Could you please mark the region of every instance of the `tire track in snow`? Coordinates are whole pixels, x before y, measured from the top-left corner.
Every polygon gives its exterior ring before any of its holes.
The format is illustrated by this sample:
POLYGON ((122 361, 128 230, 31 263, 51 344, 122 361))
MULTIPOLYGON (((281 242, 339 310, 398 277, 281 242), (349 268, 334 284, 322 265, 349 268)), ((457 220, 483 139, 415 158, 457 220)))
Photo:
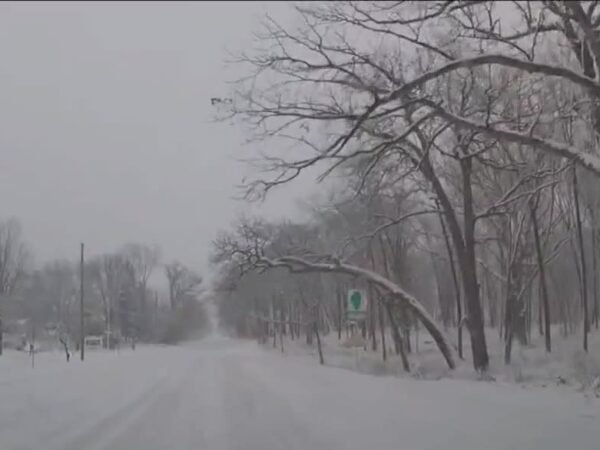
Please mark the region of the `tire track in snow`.
POLYGON ((179 388, 186 372, 178 367, 175 371, 162 376, 159 380, 145 388, 142 392, 131 399, 128 403, 109 413, 90 427, 69 440, 67 444, 60 447, 61 450, 104 450, 116 438, 122 433, 126 431, 134 424, 142 420, 147 413, 155 408, 165 409, 165 414, 170 413, 162 404, 167 400, 178 399, 184 392, 179 388))

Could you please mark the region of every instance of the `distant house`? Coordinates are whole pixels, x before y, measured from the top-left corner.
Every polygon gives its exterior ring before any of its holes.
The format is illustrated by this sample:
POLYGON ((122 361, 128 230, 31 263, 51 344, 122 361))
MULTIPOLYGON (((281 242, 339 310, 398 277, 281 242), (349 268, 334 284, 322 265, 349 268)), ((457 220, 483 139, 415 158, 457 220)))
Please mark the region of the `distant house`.
POLYGON ((101 348, 103 344, 103 336, 93 335, 95 336, 86 336, 84 339, 84 344, 86 348, 92 349, 101 348))

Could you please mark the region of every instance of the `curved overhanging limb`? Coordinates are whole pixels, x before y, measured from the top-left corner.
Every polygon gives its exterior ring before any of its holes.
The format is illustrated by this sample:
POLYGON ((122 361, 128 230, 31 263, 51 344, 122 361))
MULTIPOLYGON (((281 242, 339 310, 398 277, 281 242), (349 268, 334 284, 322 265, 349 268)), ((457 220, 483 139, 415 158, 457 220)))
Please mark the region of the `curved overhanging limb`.
POLYGON ((256 259, 256 267, 265 270, 275 268, 284 268, 293 273, 306 273, 315 272, 344 274, 362 278, 376 286, 386 293, 390 299, 398 301, 408 306, 423 324, 436 343, 450 369, 456 368, 453 348, 440 327, 420 302, 397 284, 380 275, 373 271, 339 261, 329 262, 314 262, 294 256, 286 256, 271 258, 261 256, 256 259))

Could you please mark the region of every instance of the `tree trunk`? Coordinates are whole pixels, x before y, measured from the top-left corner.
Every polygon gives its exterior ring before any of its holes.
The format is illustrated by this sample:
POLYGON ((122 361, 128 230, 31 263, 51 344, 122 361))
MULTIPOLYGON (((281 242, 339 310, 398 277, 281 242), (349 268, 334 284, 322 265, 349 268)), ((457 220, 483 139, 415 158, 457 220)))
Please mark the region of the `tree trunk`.
POLYGON ((384 300, 383 304, 386 309, 392 330, 392 333, 394 338, 395 350, 396 354, 399 354, 401 357, 403 368, 406 372, 410 372, 410 366, 405 350, 405 345, 397 324, 393 315, 392 307, 389 302, 385 301, 384 300))
POLYGON ((281 306, 280 311, 280 322, 281 320, 280 329, 281 333, 283 336, 287 336, 287 324, 285 312, 286 308, 281 306))
POLYGON ((529 283, 526 289, 525 296, 526 294, 526 299, 524 303, 527 309, 526 314, 526 325, 527 335, 526 342, 531 342, 532 315, 532 301, 531 288, 531 284, 529 283))
MULTIPOLYGON (((513 339, 516 336, 521 344, 526 344, 527 341, 525 305, 521 291, 523 282, 523 267, 520 254, 512 256, 509 263, 507 283, 505 318, 505 350, 504 359, 505 363, 510 365, 513 339)), ((518 248, 514 251, 518 252, 518 248)))
POLYGON ((589 330, 588 309, 587 284, 586 264, 581 217, 579 203, 578 185, 576 168, 574 165, 572 169, 573 177, 573 193, 576 218, 576 225, 581 265, 581 276, 583 311, 583 345, 584 351, 588 352, 588 334, 589 330))
POLYGON ((287 314, 289 319, 289 331, 290 339, 292 342, 295 338, 295 330, 293 322, 294 321, 293 306, 293 301, 290 301, 288 305, 288 310, 287 314))
POLYGON ((312 313, 305 299, 302 296, 302 301, 304 309, 303 317, 306 316, 306 324, 305 328, 306 334, 306 344, 312 346, 313 344, 313 336, 314 332, 312 323, 314 320, 312 313))
POLYGON ((454 259, 450 241, 448 235, 443 217, 440 213, 439 218, 450 266, 454 287, 457 317, 458 351, 459 358, 463 360, 463 353, 462 318, 462 308, 460 294, 460 288, 456 271, 454 259))
POLYGON ((284 352, 284 348, 283 337, 285 333, 285 324, 286 324, 285 320, 285 316, 283 308, 281 309, 280 310, 280 315, 279 332, 280 346, 282 354, 284 352))
MULTIPOLYGON (((543 253, 540 240, 538 224, 536 214, 536 209, 531 203, 529 204, 533 230, 537 261, 539 273, 539 284, 543 306, 544 318, 544 327, 546 331, 545 338, 545 347, 547 352, 551 352, 551 326, 550 311, 545 270, 545 266, 543 257, 543 253)), ((537 204, 537 198, 536 200, 536 206, 537 204)), ((540 323, 540 329, 541 327, 541 321, 540 323)))
MULTIPOLYGON (((500 299, 499 312, 499 338, 502 339, 506 332, 504 328, 506 311, 506 303, 508 284, 508 263, 502 267, 504 277, 505 275, 506 282, 500 285, 500 289, 498 291, 498 295, 500 299)), ((507 261, 506 257, 505 244, 505 239, 503 235, 501 241, 500 238, 497 242, 499 258, 499 261, 503 262, 507 261)))
POLYGON ((401 315, 400 319, 405 351, 409 354, 412 353, 411 328, 410 312, 406 308, 402 307, 400 310, 401 315))
POLYGON ((270 317, 271 321, 271 329, 273 340, 272 342, 273 348, 276 348, 277 342, 276 344, 277 333, 276 329, 277 330, 275 322, 276 313, 275 311, 274 298, 272 298, 271 301, 270 317))
POLYGON ((592 318, 595 324, 596 329, 600 328, 599 327, 598 294, 598 284, 597 249, 597 228, 595 220, 595 215, 594 208, 590 206, 590 214, 592 229, 592 260, 593 282, 593 305, 592 318))
POLYGON ((513 301, 514 311, 512 323, 512 330, 513 334, 518 340, 521 345, 526 345, 528 342, 528 303, 526 295, 528 290, 523 287, 526 282, 524 275, 525 268, 523 262, 523 255, 519 255, 519 260, 514 267, 515 273, 512 278, 514 282, 514 299, 513 301))
MULTIPOLYGON (((406 372, 410 372, 410 366, 406 355, 404 343, 397 323, 393 315, 392 307, 389 304, 379 292, 380 308, 383 306, 387 312, 388 318, 392 332, 395 353, 400 355, 402 360, 403 368, 406 372)), ((392 275, 390 269, 387 257, 386 247, 382 236, 380 233, 378 237, 381 252, 383 265, 386 276, 390 279, 392 275)), ((382 342, 385 335, 385 330, 382 319, 381 325, 382 331, 382 342)), ((383 315, 382 310, 379 314, 383 315)), ((385 344, 383 344, 384 350, 385 348, 385 344)))
POLYGON ((387 353, 385 335, 385 327, 383 311, 381 303, 383 299, 379 298, 377 305, 378 318, 379 322, 382 353, 382 358, 384 362, 387 360, 387 353))
POLYGON ((464 157, 461 162, 463 185, 464 223, 464 251, 462 267, 464 291, 468 309, 468 320, 467 324, 470 333, 474 368, 479 372, 487 370, 489 363, 484 327, 483 313, 481 306, 476 269, 475 246, 475 218, 473 209, 472 188, 471 182, 472 160, 464 157))
POLYGON ((419 353, 419 330, 418 323, 415 323, 415 352, 418 353, 419 353))
POLYGON ((316 337, 319 360, 320 365, 324 365, 324 360, 321 343, 318 325, 318 310, 317 310, 315 319, 313 322, 313 326, 315 337, 316 337))
POLYGON ((141 282, 140 287, 140 298, 139 296, 140 302, 140 317, 139 321, 138 336, 141 338, 147 337, 148 329, 147 304, 146 289, 146 284, 141 282))
MULTIPOLYGON (((569 242, 574 263, 573 264, 575 268, 577 279, 577 285, 579 292, 580 307, 582 306, 582 302, 583 296, 581 278, 582 280, 581 263, 580 254, 578 248, 578 244, 572 238, 569 242)), ((567 301, 565 309, 567 320, 567 335, 572 332, 573 325, 571 315, 571 303, 567 301)), ((576 240, 576 228, 573 233, 576 240)))
POLYGON ((498 309, 498 297, 496 288, 490 279, 491 278, 489 273, 485 273, 485 277, 487 278, 486 283, 487 288, 486 293, 488 300, 489 323, 491 328, 496 328, 501 322, 498 317, 499 313, 498 309))
POLYGON ((461 277, 468 319, 466 323, 469 330, 474 369, 480 372, 487 370, 489 363, 482 311, 476 272, 475 247, 475 221, 473 205, 471 180, 472 162, 470 158, 461 159, 462 182, 463 186, 464 228, 464 238, 456 215, 451 203, 440 181, 435 174, 428 158, 423 158, 422 163, 417 162, 426 178, 430 181, 442 207, 456 252, 457 259, 461 277))
POLYGON ((538 282, 538 332, 540 336, 544 336, 544 332, 543 319, 544 315, 543 310, 543 300, 541 290, 541 278, 538 282))
MULTIPOLYGON (((456 252, 457 261, 460 269, 466 308, 468 317, 467 324, 469 328, 474 369, 480 372, 487 370, 489 363, 482 311, 476 272, 475 247, 475 218, 473 207, 472 188, 471 184, 472 160, 468 155, 467 151, 463 152, 465 157, 460 160, 462 179, 464 238, 457 216, 443 185, 437 176, 425 151, 428 146, 427 139, 417 130, 417 136, 420 142, 421 150, 417 156, 412 158, 415 165, 431 184, 442 208, 456 252)), ((413 110, 408 110, 410 119, 413 110)))
POLYGON ((337 290, 337 323, 338 340, 341 340, 342 335, 343 313, 342 307, 343 299, 343 292, 342 290, 338 285, 337 290))
MULTIPOLYGON (((437 300, 438 306, 440 311, 441 321, 445 328, 447 329, 449 318, 447 303, 444 298, 444 291, 442 288, 442 281, 437 261, 436 262, 437 257, 435 256, 433 252, 429 252, 430 260, 433 273, 435 279, 436 287, 437 300)), ((428 241, 428 246, 432 247, 430 243, 428 241)))
POLYGON ((377 351, 376 323, 375 316, 376 308, 374 298, 374 293, 372 287, 369 287, 370 295, 371 299, 367 306, 368 307, 369 327, 369 332, 371 340, 371 350, 375 352, 377 351))
MULTIPOLYGON (((368 287, 370 300, 368 304, 367 303, 369 322, 369 326, 372 346, 371 344, 372 351, 377 351, 376 325, 375 314, 376 316, 375 297, 375 290, 373 285, 369 282, 368 287)), ((374 252, 371 244, 369 244, 367 250, 371 265, 371 269, 376 273, 376 266, 374 252)))
POLYGON ((509 268, 508 272, 507 283, 507 288, 505 304, 504 327, 504 338, 505 342, 504 351, 504 360, 505 364, 510 364, 512 349, 512 342, 513 338, 512 327, 512 315, 514 308, 512 304, 512 295, 511 290, 512 290, 510 278, 511 271, 509 268))
POLYGON ((403 345, 404 345, 401 333, 394 317, 392 309, 389 303, 386 300, 384 303, 392 331, 392 335, 394 340, 395 353, 399 355, 401 351, 405 351, 403 345))

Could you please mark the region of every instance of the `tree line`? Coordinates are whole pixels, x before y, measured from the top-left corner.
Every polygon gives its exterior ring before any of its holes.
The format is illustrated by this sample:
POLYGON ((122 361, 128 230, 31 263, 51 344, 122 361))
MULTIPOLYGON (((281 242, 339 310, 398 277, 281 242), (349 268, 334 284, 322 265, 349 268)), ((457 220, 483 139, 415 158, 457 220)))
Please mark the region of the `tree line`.
MULTIPOLYGON (((118 341, 138 341, 176 343, 204 330, 208 323, 205 311, 200 298, 204 290, 202 277, 193 270, 177 261, 161 264, 160 248, 138 243, 126 243, 115 251, 91 257, 84 262, 83 279, 85 335, 103 335, 105 346, 112 346, 118 341), (163 295, 149 285, 150 277, 161 269, 164 273, 169 295, 163 295)), ((32 250, 25 244, 19 221, 13 218, 0 222, 0 353, 2 348, 1 338, 4 334, 29 340, 55 337, 66 346, 70 340, 72 347, 78 345, 81 334, 80 319, 81 315, 80 300, 81 289, 80 264, 76 257, 72 260, 60 259, 48 261, 41 265, 34 264, 32 250)))
POLYGON ((235 63, 244 77, 236 81, 230 99, 215 102, 219 117, 245 129, 251 141, 261 142, 262 155, 253 162, 262 170, 243 187, 248 200, 261 199, 273 189, 296 180, 307 168, 321 169, 319 180, 332 179, 331 193, 313 205, 308 221, 272 223, 257 217, 242 217, 215 239, 213 261, 220 270, 217 285, 222 320, 239 333, 253 335, 297 334, 304 329, 307 340, 334 329, 342 337, 345 290, 356 285, 365 288, 372 300, 363 330, 374 350, 379 344, 386 359, 385 330, 391 330, 395 348, 409 371, 410 337, 421 325, 430 333, 450 368, 462 357, 466 338, 475 370, 485 372, 490 364, 486 335, 492 328, 503 338, 505 363, 510 363, 514 341, 528 345, 534 333, 544 336, 545 350, 551 353, 553 339, 579 333, 582 347, 587 352, 589 332, 599 323, 598 260, 600 89, 600 16, 596 2, 571 1, 333 2, 293 6, 295 21, 284 25, 266 16, 251 51, 240 53, 235 63), (449 338, 448 328, 456 329, 456 337, 449 338))

